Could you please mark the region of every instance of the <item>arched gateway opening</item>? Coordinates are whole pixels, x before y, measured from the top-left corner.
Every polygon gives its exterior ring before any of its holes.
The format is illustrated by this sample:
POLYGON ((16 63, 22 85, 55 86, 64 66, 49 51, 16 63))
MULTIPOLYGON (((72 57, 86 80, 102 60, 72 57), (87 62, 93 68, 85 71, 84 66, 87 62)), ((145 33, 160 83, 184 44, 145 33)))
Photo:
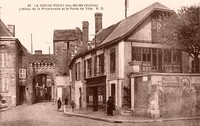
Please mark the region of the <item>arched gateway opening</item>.
POLYGON ((53 90, 52 92, 53 87, 52 84, 53 86, 53 81, 52 76, 51 76, 47 74, 38 74, 40 75, 36 75, 33 80, 33 82, 34 86, 33 84, 35 99, 35 103, 40 102, 47 101, 51 101, 52 97, 53 97, 52 94, 53 90))

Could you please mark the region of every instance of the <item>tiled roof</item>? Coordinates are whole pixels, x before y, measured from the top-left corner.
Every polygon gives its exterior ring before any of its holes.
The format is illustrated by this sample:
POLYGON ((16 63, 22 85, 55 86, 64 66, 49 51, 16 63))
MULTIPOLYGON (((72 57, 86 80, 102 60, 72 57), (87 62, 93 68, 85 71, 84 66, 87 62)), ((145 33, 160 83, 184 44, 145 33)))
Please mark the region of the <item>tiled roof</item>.
POLYGON ((76 31, 73 29, 70 29, 66 30, 54 30, 53 42, 54 41, 62 41, 71 40, 75 40, 77 38, 76 31))
MULTIPOLYGON (((94 48, 90 50, 83 50, 73 58, 70 64, 70 66, 71 66, 75 59, 87 54, 93 51, 99 47, 101 47, 101 46, 109 43, 115 40, 119 39, 123 39, 124 36, 130 33, 143 21, 155 10, 168 11, 168 12, 173 10, 171 10, 165 6, 157 2, 140 11, 113 25, 105 29, 101 29, 97 34, 96 37, 96 41, 97 43, 96 48, 94 48)), ((95 38, 93 38, 93 41, 95 41, 95 38)))
POLYGON ((100 30, 92 41, 96 41, 96 46, 97 46, 103 42, 111 33, 111 31, 112 33, 114 29, 118 26, 120 22, 116 23, 118 24, 114 24, 108 27, 109 28, 102 29, 100 30))
POLYGON ((100 46, 108 43, 115 40, 122 38, 126 35, 133 31, 139 24, 143 21, 155 10, 171 11, 173 10, 171 10, 165 6, 161 4, 158 2, 155 3, 140 11, 122 20, 120 23, 108 37, 102 42, 100 46))
POLYGON ((11 33, 10 32, 3 22, 2 21, 0 18, 0 37, 12 37, 11 33))

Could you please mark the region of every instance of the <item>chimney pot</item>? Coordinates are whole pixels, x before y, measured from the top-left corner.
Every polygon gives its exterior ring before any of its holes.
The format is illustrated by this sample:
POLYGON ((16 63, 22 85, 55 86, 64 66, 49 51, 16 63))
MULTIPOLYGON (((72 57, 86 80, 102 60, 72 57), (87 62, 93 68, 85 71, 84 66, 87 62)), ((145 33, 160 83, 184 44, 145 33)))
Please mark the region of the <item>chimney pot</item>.
POLYGON ((82 30, 83 34, 82 38, 83 44, 83 48, 87 48, 87 43, 89 39, 88 40, 89 36, 89 25, 88 21, 83 21, 82 24, 82 30))
POLYGON ((95 34, 97 34, 102 28, 102 13, 95 13, 95 34))

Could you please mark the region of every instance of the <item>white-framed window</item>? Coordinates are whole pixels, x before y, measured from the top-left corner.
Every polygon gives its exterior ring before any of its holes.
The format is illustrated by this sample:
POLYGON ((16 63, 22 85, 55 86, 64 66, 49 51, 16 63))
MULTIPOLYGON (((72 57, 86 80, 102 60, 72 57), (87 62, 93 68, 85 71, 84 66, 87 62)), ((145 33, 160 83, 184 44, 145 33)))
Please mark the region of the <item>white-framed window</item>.
POLYGON ((98 96, 98 100, 99 102, 103 102, 103 95, 101 94, 99 95, 98 96))
POLYGON ((63 49, 65 50, 69 49, 69 42, 64 42, 63 49))
POLYGON ((93 95, 89 95, 89 102, 92 102, 93 100, 93 95))
POLYGON ((8 92, 9 84, 9 78, 0 78, 0 92, 8 92))
POLYGON ((26 69, 22 68, 19 68, 19 78, 24 79, 26 79, 26 69))

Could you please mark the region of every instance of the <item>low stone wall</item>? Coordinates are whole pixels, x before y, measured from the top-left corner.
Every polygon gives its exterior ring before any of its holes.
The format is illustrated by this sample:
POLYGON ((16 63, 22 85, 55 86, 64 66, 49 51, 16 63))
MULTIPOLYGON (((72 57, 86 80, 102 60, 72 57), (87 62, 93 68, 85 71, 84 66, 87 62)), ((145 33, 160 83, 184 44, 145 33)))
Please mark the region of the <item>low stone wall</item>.
MULTIPOLYGON (((200 74, 187 74, 169 73, 165 74, 157 73, 153 73, 149 74, 142 75, 139 77, 148 77, 151 83, 146 83, 148 88, 147 87, 148 99, 148 108, 146 112, 146 114, 151 116, 152 117, 181 117, 192 116, 196 116, 200 115, 200 74)), ((134 95, 136 101, 137 99, 136 103, 141 101, 142 100, 138 100, 137 96, 138 95, 134 95)), ((144 82, 140 82, 139 84, 144 84, 144 82)), ((140 92, 144 89, 139 89, 140 92)), ((137 104, 141 104, 143 103, 139 103, 137 104)), ((144 97, 139 97, 142 98, 144 97)))

